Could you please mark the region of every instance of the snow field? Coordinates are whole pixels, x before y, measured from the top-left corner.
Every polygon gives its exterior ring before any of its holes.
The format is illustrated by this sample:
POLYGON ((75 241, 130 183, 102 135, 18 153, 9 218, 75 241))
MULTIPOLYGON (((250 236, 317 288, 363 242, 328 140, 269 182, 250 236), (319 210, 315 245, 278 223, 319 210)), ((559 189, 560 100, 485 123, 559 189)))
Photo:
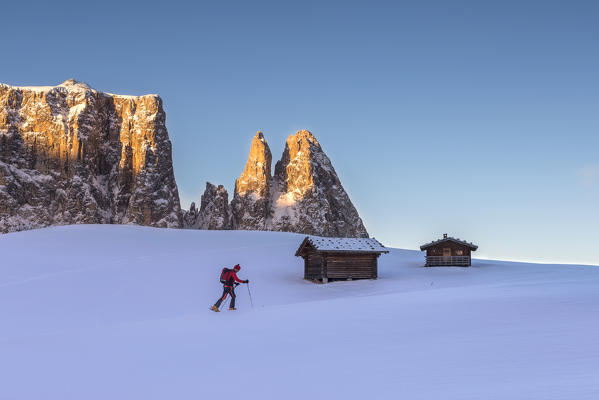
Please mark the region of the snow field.
POLYGON ((599 399, 599 267, 587 266, 547 265, 475 260, 471 268, 422 268, 422 252, 394 249, 379 259, 379 279, 318 285, 303 280, 303 260, 293 256, 304 235, 268 232, 176 230, 107 225, 59 227, 0 235, 0 399, 206 399, 223 396, 247 399, 392 399, 599 399), (249 278, 255 308, 251 309, 246 286, 238 286, 238 312, 211 313, 208 308, 222 292, 218 279, 221 267, 241 264, 240 278, 249 278))

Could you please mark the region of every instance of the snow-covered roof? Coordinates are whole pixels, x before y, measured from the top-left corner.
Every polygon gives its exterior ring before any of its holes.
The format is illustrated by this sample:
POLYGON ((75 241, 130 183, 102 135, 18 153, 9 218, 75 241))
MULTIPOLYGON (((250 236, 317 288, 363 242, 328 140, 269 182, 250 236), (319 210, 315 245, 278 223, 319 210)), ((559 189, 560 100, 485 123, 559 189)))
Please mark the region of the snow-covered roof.
POLYGON ((389 252, 385 246, 384 246, 374 238, 341 238, 329 237, 307 236, 302 242, 297 251, 295 256, 299 256, 301 251, 307 243, 317 251, 330 252, 348 252, 371 253, 387 253, 389 252))
POLYGON ((468 242, 463 240, 461 240, 458 238, 448 237, 447 234, 444 234, 444 237, 435 241, 420 246, 421 251, 426 250, 426 249, 438 244, 446 242, 452 242, 464 245, 468 247, 473 251, 477 250, 478 246, 473 244, 472 242, 468 242))

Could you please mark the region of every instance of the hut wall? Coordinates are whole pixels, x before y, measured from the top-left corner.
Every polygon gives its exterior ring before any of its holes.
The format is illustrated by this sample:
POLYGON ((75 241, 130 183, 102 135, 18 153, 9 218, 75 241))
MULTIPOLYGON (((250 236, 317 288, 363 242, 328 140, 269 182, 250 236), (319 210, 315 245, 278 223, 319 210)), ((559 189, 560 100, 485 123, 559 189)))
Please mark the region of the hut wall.
POLYGON ((443 248, 451 248, 451 256, 471 256, 471 249, 467 246, 458 243, 452 242, 446 242, 444 243, 440 243, 433 246, 427 249, 427 256, 443 256, 443 248), (462 250, 462 254, 458 254, 458 250, 462 250))
POLYGON ((377 278, 377 256, 372 254, 361 255, 345 254, 333 254, 335 253, 326 255, 326 274, 329 279, 364 279, 377 278))
POLYGON ((315 252, 311 252, 306 256, 305 271, 305 279, 322 279, 322 271, 324 259, 322 256, 315 252))

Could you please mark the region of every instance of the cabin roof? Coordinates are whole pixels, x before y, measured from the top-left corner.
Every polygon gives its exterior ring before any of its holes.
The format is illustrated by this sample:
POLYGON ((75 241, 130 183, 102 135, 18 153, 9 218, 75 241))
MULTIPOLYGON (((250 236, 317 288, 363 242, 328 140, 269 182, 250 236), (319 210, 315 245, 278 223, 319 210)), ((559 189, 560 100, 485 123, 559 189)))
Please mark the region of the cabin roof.
POLYGON ((374 238, 340 238, 330 237, 306 236, 299 247, 295 255, 300 256, 301 251, 306 245, 310 245, 315 250, 321 252, 336 252, 359 253, 387 253, 389 252, 385 246, 384 246, 374 238))
POLYGON ((421 251, 423 251, 429 248, 442 243, 448 242, 452 242, 460 244, 469 247, 472 251, 476 251, 478 247, 478 246, 473 244, 473 243, 462 240, 458 238, 448 237, 444 234, 444 238, 433 241, 424 245, 420 246, 421 251))

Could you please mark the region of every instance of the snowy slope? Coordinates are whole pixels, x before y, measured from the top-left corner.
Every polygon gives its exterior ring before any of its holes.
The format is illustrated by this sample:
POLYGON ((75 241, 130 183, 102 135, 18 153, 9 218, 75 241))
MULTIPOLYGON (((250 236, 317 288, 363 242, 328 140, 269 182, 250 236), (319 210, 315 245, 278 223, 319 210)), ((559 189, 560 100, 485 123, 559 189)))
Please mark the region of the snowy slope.
POLYGON ((472 268, 422 268, 422 252, 395 249, 380 258, 379 279, 318 285, 303 281, 303 261, 293 256, 304 235, 272 232, 177 230, 122 226, 89 226, 51 228, 0 235, 0 399, 208 399, 226 397, 249 399, 570 399, 598 399, 599 391, 599 267, 475 261, 472 268), (217 278, 221 267, 241 263, 240 277, 249 278, 255 307, 251 310, 246 287, 238 287, 238 312, 211 313, 208 308, 222 292, 217 278))

